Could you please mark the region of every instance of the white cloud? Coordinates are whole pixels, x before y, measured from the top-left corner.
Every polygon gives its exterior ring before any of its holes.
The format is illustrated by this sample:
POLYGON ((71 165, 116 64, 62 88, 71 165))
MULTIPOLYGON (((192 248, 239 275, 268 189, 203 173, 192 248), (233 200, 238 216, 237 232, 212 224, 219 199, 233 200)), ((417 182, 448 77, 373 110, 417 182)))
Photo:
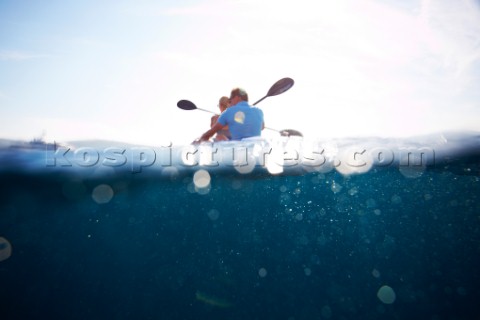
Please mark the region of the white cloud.
POLYGON ((475 1, 469 0, 460 0, 456 2, 423 0, 421 8, 420 20, 426 28, 425 40, 428 42, 431 52, 440 57, 444 68, 452 70, 457 78, 464 76, 468 76, 469 68, 476 62, 480 61, 480 7, 475 1))
POLYGON ((143 17, 162 16, 170 16, 174 17, 176 16, 195 17, 195 18, 202 17, 208 17, 224 15, 229 12, 230 4, 229 2, 214 0, 209 1, 205 1, 198 3, 183 5, 179 4, 182 2, 174 2, 174 4, 170 6, 163 3, 152 2, 143 4, 137 3, 134 5, 129 4, 124 6, 123 9, 124 14, 129 15, 134 15, 143 17))
POLYGON ((47 54, 36 54, 28 52, 22 51, 11 50, 11 51, 6 50, 2 50, 1 52, 0 50, 0 60, 9 61, 19 61, 35 59, 44 58, 50 58, 54 56, 47 54))

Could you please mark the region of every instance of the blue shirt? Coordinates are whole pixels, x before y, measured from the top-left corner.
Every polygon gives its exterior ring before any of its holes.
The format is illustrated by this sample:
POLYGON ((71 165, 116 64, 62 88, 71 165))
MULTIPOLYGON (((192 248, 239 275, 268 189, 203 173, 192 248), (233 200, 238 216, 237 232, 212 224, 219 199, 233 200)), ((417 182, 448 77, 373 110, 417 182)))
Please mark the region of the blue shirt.
POLYGON ((264 121, 263 111, 256 107, 251 106, 245 101, 240 101, 240 102, 224 111, 217 120, 217 122, 224 126, 228 124, 232 139, 233 140, 240 140, 244 138, 252 137, 261 135, 262 126, 264 121))

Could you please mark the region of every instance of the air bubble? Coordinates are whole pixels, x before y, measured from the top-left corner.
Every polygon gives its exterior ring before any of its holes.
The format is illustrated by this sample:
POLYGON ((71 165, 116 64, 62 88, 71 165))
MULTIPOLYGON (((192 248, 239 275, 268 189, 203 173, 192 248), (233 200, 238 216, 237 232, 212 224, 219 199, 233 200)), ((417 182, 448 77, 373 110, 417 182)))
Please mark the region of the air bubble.
POLYGON ((193 177, 193 184, 194 182, 196 188, 201 188, 199 189, 206 188, 210 185, 210 183, 211 179, 210 174, 205 170, 201 169, 197 171, 196 171, 193 177))
POLYGON ((258 272, 259 276, 263 278, 266 277, 267 273, 267 270, 264 268, 260 268, 258 272))
POLYGON ((0 237, 0 262, 8 259, 11 255, 12 251, 12 247, 9 241, 3 237, 0 237))
POLYGON ((385 304, 392 304, 396 299, 396 295, 393 289, 390 287, 386 285, 384 285, 379 289, 377 293, 377 297, 385 304))
POLYGON ((110 202, 114 195, 114 191, 113 190, 109 185, 105 184, 101 184, 94 188, 92 192, 92 197, 95 202, 99 204, 105 204, 109 202, 110 202))

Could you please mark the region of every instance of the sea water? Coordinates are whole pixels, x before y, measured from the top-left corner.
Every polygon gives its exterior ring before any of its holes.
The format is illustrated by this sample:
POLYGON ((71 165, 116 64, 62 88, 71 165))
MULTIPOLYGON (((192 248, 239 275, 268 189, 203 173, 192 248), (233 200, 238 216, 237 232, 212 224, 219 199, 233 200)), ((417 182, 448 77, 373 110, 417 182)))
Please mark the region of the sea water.
POLYGON ((249 153, 233 152, 229 164, 208 146, 159 146, 152 148, 115 143, 83 142, 68 147, 18 148, 4 141, 0 154, 0 319, 396 319, 476 319, 480 313, 480 137, 476 133, 440 134, 409 139, 346 139, 309 144, 309 150, 281 149, 276 160, 266 161, 277 152, 266 146, 240 149, 254 152, 254 167, 249 153), (207 154, 207 162, 201 160, 201 154, 207 154))

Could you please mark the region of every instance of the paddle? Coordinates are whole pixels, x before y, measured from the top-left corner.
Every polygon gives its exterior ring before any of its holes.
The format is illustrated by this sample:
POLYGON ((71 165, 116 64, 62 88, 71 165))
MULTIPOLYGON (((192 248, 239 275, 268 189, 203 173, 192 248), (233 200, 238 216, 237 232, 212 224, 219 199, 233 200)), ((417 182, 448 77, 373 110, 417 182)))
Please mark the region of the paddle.
MULTIPOLYGON (((267 93, 268 94, 253 104, 254 106, 265 99, 265 98, 281 94, 285 92, 291 88, 294 84, 294 80, 288 77, 279 80, 271 87, 267 93)), ((188 100, 181 100, 176 104, 180 109, 187 110, 193 110, 197 109, 214 114, 217 114, 209 110, 204 109, 196 107, 195 104, 188 100)))
POLYGON ((212 111, 200 108, 199 108, 192 102, 188 100, 181 100, 177 102, 177 107, 184 110, 199 110, 204 111, 215 115, 219 115, 218 114, 212 111))
MULTIPOLYGON (((294 84, 294 80, 288 77, 279 80, 271 87, 267 93, 267 95, 262 98, 253 104, 254 106, 266 98, 269 97, 281 94, 285 92, 291 88, 294 84)), ((184 110, 199 110, 207 112, 212 114, 219 115, 216 113, 205 109, 199 108, 192 102, 188 100, 181 100, 177 102, 177 107, 184 110)), ((269 127, 265 127, 265 129, 271 130, 279 133, 283 136, 298 136, 303 137, 302 133, 296 130, 290 129, 285 129, 280 131, 269 127)))
POLYGON ((294 84, 294 80, 290 78, 287 77, 279 80, 271 87, 265 96, 253 104, 254 105, 258 104, 260 102, 266 98, 269 97, 281 94, 285 92, 291 88, 294 84))

